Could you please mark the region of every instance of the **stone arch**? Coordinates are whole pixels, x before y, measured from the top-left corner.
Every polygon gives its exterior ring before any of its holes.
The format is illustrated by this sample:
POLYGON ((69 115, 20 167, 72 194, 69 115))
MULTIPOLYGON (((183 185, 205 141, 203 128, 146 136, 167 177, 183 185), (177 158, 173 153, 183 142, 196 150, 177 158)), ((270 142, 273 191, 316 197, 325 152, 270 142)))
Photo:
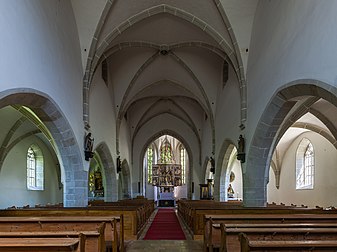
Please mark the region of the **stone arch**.
POLYGON ((14 104, 25 106, 29 108, 38 116, 50 133, 55 144, 56 148, 56 154, 61 165, 61 171, 63 179, 64 191, 63 203, 65 207, 78 206, 87 206, 87 187, 82 185, 87 185, 87 172, 84 172, 80 149, 73 131, 69 123, 59 107, 53 99, 46 94, 33 89, 26 88, 24 89, 13 89, 4 91, 0 93, 0 108, 14 104))
POLYGON ((96 147, 95 152, 99 157, 103 167, 102 167, 104 171, 106 183, 105 198, 106 201, 117 201, 118 199, 118 187, 116 175, 116 171, 112 156, 106 143, 102 142, 96 147))
POLYGON ((244 183, 244 206, 265 206, 267 202, 267 185, 269 177, 269 170, 273 152, 278 142, 282 135, 282 123, 296 103, 293 99, 297 97, 310 96, 324 99, 337 107, 337 88, 320 81, 308 79, 302 80, 301 79, 288 83, 277 90, 266 107, 258 123, 248 150, 247 163, 250 166, 246 170, 243 177, 244 183))
POLYGON ((207 179, 213 179, 214 177, 214 176, 211 172, 211 168, 210 157, 208 157, 206 156, 202 167, 205 172, 204 179, 204 183, 206 183, 207 179))
POLYGON ((128 163, 126 159, 124 159, 121 163, 121 172, 119 175, 120 182, 121 188, 120 187, 121 191, 120 197, 121 196, 123 200, 124 199, 130 198, 132 194, 131 185, 131 175, 128 163))
MULTIPOLYGON (((140 160, 139 164, 143 164, 143 159, 145 155, 148 146, 154 141, 158 138, 164 135, 169 135, 177 139, 183 144, 188 155, 188 161, 189 173, 187 178, 186 176, 187 182, 186 180, 187 188, 187 194, 189 199, 193 198, 192 197, 191 186, 193 175, 193 155, 190 147, 185 139, 180 135, 174 131, 166 129, 158 132, 154 134, 150 137, 144 145, 140 153, 139 161, 140 160)), ((143 178, 143 165, 140 174, 141 178, 143 178)))
POLYGON ((236 147, 234 143, 230 140, 229 139, 225 139, 221 147, 216 164, 216 173, 218 174, 215 178, 215 193, 214 191, 217 200, 222 201, 226 201, 227 199, 227 191, 228 183, 227 179, 229 174, 228 167, 230 163, 230 157, 233 151, 236 147))

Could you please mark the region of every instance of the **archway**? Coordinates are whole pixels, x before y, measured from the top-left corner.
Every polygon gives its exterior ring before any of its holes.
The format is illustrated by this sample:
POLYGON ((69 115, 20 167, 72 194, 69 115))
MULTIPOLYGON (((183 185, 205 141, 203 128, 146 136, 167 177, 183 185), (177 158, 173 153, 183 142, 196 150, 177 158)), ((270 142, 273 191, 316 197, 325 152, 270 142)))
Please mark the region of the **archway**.
MULTIPOLYGON (((288 84, 276 91, 263 113, 257 126, 250 145, 247 157, 247 164, 249 164, 243 176, 244 184, 244 206, 265 206, 267 201, 267 185, 269 178, 269 171, 273 153, 278 142, 284 133, 296 120, 298 114, 303 115, 303 107, 300 105, 313 98, 317 100, 313 102, 307 107, 310 107, 317 101, 322 101, 330 106, 335 108, 337 105, 337 100, 336 96, 337 92, 336 88, 322 82, 315 80, 298 80, 288 84)), ((327 115, 326 117, 328 120, 331 115, 327 115)), ((333 121, 331 117, 330 123, 333 121)))
POLYGON ((189 160, 188 153, 184 145, 176 138, 170 135, 164 134, 151 142, 148 146, 144 155, 143 162, 143 169, 145 190, 145 197, 152 198, 156 201, 166 200, 170 201, 170 205, 175 200, 181 198, 188 198, 188 184, 187 180, 189 172, 189 160))
POLYGON ((54 149, 60 163, 61 175, 64 187, 63 205, 67 207, 74 206, 87 206, 87 187, 79 186, 87 183, 87 172, 84 171, 82 162, 81 153, 74 134, 66 118, 63 114, 61 110, 53 100, 47 95, 39 91, 31 89, 11 89, 0 93, 0 108, 10 105, 24 106, 30 109, 39 119, 43 125, 41 132, 53 143, 54 149))
POLYGON ((118 200, 131 198, 132 194, 131 185, 131 176, 129 166, 126 160, 124 159, 121 163, 121 171, 119 174, 119 186, 118 191, 119 189, 118 197, 120 199, 118 200))
POLYGON ((116 171, 114 163, 111 154, 107 145, 103 142, 104 143, 101 143, 96 147, 95 152, 98 156, 102 166, 105 177, 105 182, 104 189, 105 187, 104 196, 105 201, 116 201, 118 198, 118 187, 116 175, 116 171))

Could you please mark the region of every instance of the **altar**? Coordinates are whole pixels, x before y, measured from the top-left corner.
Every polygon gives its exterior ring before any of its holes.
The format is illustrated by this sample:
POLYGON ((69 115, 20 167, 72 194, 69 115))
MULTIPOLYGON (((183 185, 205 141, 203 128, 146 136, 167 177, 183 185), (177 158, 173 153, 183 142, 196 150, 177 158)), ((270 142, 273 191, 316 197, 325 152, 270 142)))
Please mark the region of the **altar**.
MULTIPOLYGON (((175 202, 174 193, 173 191, 167 191, 159 193, 158 203, 158 207, 173 207, 175 206, 175 202)), ((169 188, 168 190, 170 190, 169 188)))

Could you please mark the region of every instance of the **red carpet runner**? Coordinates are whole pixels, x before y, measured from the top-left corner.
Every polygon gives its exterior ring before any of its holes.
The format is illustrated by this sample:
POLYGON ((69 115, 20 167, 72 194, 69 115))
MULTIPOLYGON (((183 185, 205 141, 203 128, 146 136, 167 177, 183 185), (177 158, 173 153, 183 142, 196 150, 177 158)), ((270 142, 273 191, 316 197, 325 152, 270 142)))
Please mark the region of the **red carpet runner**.
POLYGON ((174 209, 159 209, 155 217, 144 238, 144 240, 184 240, 186 239, 177 217, 174 211, 174 209))

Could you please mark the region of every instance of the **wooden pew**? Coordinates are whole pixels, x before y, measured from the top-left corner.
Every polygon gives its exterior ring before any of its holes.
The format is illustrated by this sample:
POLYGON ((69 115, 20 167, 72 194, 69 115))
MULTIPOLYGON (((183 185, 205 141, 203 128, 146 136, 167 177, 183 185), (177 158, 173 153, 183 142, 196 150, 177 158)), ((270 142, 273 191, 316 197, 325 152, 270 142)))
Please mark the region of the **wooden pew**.
POLYGON ((57 251, 60 252, 70 252, 68 251, 77 252, 85 252, 85 235, 80 234, 78 238, 31 238, 33 237, 27 238, 18 237, 20 238, 0 238, 0 251, 7 252, 13 251, 17 252, 22 251, 47 252, 57 251))
POLYGON ((240 252, 240 244, 238 240, 238 235, 241 233, 245 233, 249 239, 258 240, 337 240, 337 227, 333 228, 304 227, 298 227, 294 226, 290 227, 280 227, 277 225, 273 227, 265 228, 257 228, 247 227, 237 228, 239 227, 231 228, 226 228, 224 224, 221 224, 221 236, 220 251, 240 252))
POLYGON ((74 238, 78 237, 83 234, 85 238, 85 252, 105 252, 106 250, 104 238, 104 228, 105 223, 103 223, 101 228, 97 231, 81 231, 81 234, 77 231, 43 231, 33 232, 29 231, 25 232, 6 232, 0 231, 0 242, 4 238, 61 238, 74 238))
POLYGON ((222 240, 226 240, 226 236, 220 228, 221 224, 227 228, 235 230, 233 232, 243 228, 249 228, 253 229, 264 228, 266 232, 274 227, 287 229, 292 228, 331 228, 336 230, 337 226, 337 220, 335 215, 300 215, 292 214, 284 215, 251 215, 245 216, 240 214, 238 215, 206 215, 205 218, 204 241, 204 251, 208 249, 212 252, 212 248, 218 248, 227 243, 222 240))
POLYGON ((136 223, 137 233, 140 233, 141 231, 144 227, 151 215, 155 209, 155 205, 153 200, 149 200, 145 198, 136 198, 134 199, 130 199, 120 200, 116 202, 115 202, 93 201, 89 203, 91 205, 89 206, 98 207, 135 207, 136 209, 136 223))
MULTIPOLYGON (((137 240, 140 235, 141 230, 137 222, 137 212, 139 208, 138 206, 92 206, 88 207, 73 207, 61 208, 39 208, 17 209, 6 209, 0 210, 0 217, 3 216, 9 217, 12 216, 119 216, 123 215, 123 226, 117 218, 117 226, 125 235, 121 236, 123 242, 126 238, 126 240, 137 240)), ((145 225, 146 223, 141 224, 145 225)))
MULTIPOLYGON (((280 214, 272 213, 268 211, 264 211, 261 209, 259 214, 255 213, 256 214, 237 214, 215 215, 204 215, 204 226, 206 225, 207 221, 211 218, 214 223, 223 223, 227 224, 234 223, 273 223, 277 224, 282 223, 324 223, 337 222, 337 214, 315 214, 311 213, 307 214, 297 213, 288 213, 280 214)), ((203 232, 204 235, 204 229, 203 232)))
POLYGON ((337 214, 337 211, 333 210, 325 210, 321 208, 309 208, 305 206, 287 206, 259 207, 251 208, 243 207, 242 204, 235 204, 224 202, 217 202, 210 200, 211 201, 203 200, 205 201, 199 200, 179 200, 178 205, 178 214, 189 228, 195 239, 201 239, 204 231, 204 215, 212 215, 241 214, 245 215, 252 214, 296 214, 294 213, 303 214, 337 214))
MULTIPOLYGON (((40 218, 36 216, 47 217, 67 217, 71 219, 77 218, 81 220, 97 218, 104 218, 107 220, 115 220, 115 223, 110 223, 106 228, 110 227, 117 226, 112 230, 116 230, 115 236, 117 236, 116 242, 118 241, 117 246, 120 251, 124 251, 124 215, 113 215, 117 212, 109 209, 93 208, 50 208, 46 209, 46 208, 39 209, 33 208, 27 209, 12 209, 0 210, 0 219, 3 217, 31 217, 40 218)), ((110 241, 110 244, 112 244, 112 239, 115 235, 109 235, 107 241, 110 241)), ((117 213, 121 213, 118 210, 117 213)), ((130 223, 132 221, 129 219, 130 223)))
MULTIPOLYGON (((125 247, 118 247, 118 240, 116 224, 116 217, 105 217, 83 216, 75 217, 77 216, 57 216, 55 217, 0 217, 0 230, 4 232, 43 232, 47 231, 49 232, 72 231, 82 232, 83 231, 97 231, 101 233, 105 243, 108 247, 112 246, 112 251, 117 252, 125 247)), ((101 248, 103 252, 105 250, 105 246, 102 246, 102 239, 101 242, 101 248)))
POLYGON ((241 248, 240 252, 261 251, 319 251, 337 251, 337 240, 252 240, 248 238, 246 234, 240 232, 239 237, 241 248))

